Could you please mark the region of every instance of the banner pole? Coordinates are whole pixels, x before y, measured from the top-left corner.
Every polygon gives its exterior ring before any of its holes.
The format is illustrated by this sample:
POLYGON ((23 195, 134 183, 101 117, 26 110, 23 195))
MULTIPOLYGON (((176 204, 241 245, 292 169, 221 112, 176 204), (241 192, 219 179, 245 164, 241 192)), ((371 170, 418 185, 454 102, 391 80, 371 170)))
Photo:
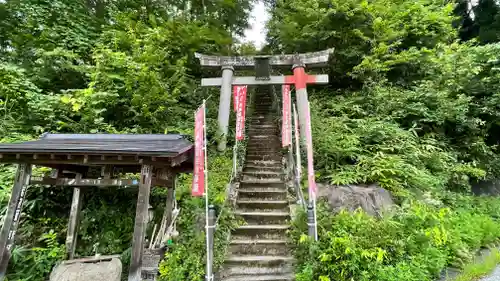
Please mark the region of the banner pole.
POLYGON ((213 281, 212 266, 210 256, 210 251, 209 220, 209 197, 208 178, 207 155, 207 143, 206 112, 206 100, 204 100, 202 105, 203 109, 203 135, 204 159, 204 163, 205 197, 205 204, 206 226, 206 248, 207 246, 206 260, 207 264, 206 265, 207 281, 213 281))

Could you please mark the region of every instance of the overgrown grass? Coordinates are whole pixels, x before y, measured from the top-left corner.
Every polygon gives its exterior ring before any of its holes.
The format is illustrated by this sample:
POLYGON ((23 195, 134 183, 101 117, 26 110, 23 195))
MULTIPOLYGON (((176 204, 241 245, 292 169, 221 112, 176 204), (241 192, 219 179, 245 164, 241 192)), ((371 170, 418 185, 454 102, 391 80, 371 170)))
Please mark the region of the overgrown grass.
POLYGON ((462 273, 451 281, 473 281, 485 276, 492 272, 500 263, 500 250, 496 249, 493 249, 490 254, 483 260, 479 261, 475 261, 465 267, 462 273))
POLYGON ((460 203, 460 207, 452 208, 443 204, 439 206, 432 206, 419 201, 409 201, 396 211, 381 219, 371 217, 360 211, 354 213, 342 212, 337 215, 332 215, 324 204, 320 204, 318 209, 319 241, 315 242, 309 240, 305 234, 307 230, 305 214, 300 214, 294 224, 292 236, 297 244, 295 255, 300 264, 297 268, 297 281, 328 280, 343 281, 357 280, 362 281, 376 280, 383 281, 430 281, 439 275, 443 268, 450 265, 460 267, 470 262, 475 251, 481 247, 491 245, 500 241, 500 222, 492 217, 496 207, 490 209, 482 204, 500 204, 500 199, 482 203, 477 199, 466 198, 470 205, 460 203))

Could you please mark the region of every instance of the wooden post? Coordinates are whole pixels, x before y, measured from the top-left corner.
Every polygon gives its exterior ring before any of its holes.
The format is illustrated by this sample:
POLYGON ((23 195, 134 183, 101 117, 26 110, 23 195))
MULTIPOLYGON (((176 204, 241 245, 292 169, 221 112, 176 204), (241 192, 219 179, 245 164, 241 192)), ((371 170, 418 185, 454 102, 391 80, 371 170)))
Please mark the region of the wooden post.
POLYGON ((167 229, 170 224, 171 224, 173 215, 173 211, 175 199, 175 191, 176 177, 176 173, 172 171, 166 170, 160 175, 162 175, 162 179, 167 180, 168 184, 167 189, 167 195, 165 211, 166 223, 167 229))
POLYGON ((143 250, 148 218, 148 211, 150 191, 152 179, 152 165, 142 165, 138 196, 137 202, 135 223, 133 236, 131 258, 129 272, 128 281, 141 281, 141 270, 143 250))
POLYGON ((102 175, 104 178, 105 179, 111 179, 111 178, 113 175, 113 171, 114 167, 111 165, 105 165, 102 170, 102 175))
MULTIPOLYGON (((66 248, 67 258, 71 260, 74 256, 77 242, 78 229, 79 227, 81 206, 82 196, 81 189, 76 186, 73 190, 73 195, 72 202, 68 224, 68 227, 66 241, 66 248)), ((78 180, 82 178, 82 174, 77 174, 76 179, 78 180)))
POLYGON ((31 164, 21 163, 18 167, 14 184, 3 224, 0 233, 0 280, 3 280, 6 274, 8 263, 10 259, 11 250, 14 244, 14 239, 19 223, 22 210, 22 206, 27 190, 31 174, 31 164))

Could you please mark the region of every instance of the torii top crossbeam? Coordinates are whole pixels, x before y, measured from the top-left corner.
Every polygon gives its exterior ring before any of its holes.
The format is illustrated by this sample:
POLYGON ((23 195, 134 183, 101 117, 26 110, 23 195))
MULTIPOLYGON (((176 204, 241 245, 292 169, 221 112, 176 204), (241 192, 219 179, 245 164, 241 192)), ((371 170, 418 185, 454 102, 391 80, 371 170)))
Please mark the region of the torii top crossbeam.
POLYGON ((195 55, 200 61, 201 66, 206 67, 214 67, 231 66, 235 68, 253 68, 256 64, 256 60, 266 59, 269 61, 269 65, 275 67, 289 67, 296 63, 297 60, 309 67, 322 67, 326 66, 330 55, 334 50, 333 48, 321 51, 299 54, 273 55, 247 56, 218 56, 204 55, 196 52, 195 55))
POLYGON ((225 150, 226 146, 226 136, 228 132, 232 85, 275 85, 294 84, 296 90, 300 124, 302 135, 305 135, 304 129, 306 124, 306 114, 305 107, 308 106, 308 100, 306 86, 308 84, 328 84, 328 75, 307 75, 305 71, 305 67, 314 68, 327 66, 330 55, 334 52, 334 48, 323 51, 299 54, 260 56, 217 56, 205 55, 197 53, 195 55, 200 61, 201 66, 212 68, 220 67, 222 70, 222 77, 216 78, 204 78, 201 82, 202 86, 221 86, 218 120, 219 126, 219 150, 225 150), (270 76, 270 67, 284 68, 289 67, 293 70, 293 76, 270 76), (247 69, 254 68, 256 73, 255 76, 233 77, 234 69, 247 69))

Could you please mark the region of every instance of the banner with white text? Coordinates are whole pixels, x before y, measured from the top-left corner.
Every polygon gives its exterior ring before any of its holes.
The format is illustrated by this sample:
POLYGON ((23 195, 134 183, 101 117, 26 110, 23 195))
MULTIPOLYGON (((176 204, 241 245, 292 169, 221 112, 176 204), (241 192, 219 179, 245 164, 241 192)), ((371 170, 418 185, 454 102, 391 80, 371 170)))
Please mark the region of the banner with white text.
POLYGON ((290 145, 291 145, 292 140, 291 139, 291 100, 290 85, 283 85, 282 88, 282 143, 282 147, 286 147, 290 145))
POLYGON ((245 122, 246 99, 247 93, 247 86, 236 86, 237 97, 236 124, 236 140, 244 140, 245 122))
POLYGON ((204 125, 205 119, 205 103, 195 112, 195 130, 194 134, 195 148, 194 169, 193 173, 192 196, 203 196, 205 189, 205 153, 204 155, 205 143, 204 125))

